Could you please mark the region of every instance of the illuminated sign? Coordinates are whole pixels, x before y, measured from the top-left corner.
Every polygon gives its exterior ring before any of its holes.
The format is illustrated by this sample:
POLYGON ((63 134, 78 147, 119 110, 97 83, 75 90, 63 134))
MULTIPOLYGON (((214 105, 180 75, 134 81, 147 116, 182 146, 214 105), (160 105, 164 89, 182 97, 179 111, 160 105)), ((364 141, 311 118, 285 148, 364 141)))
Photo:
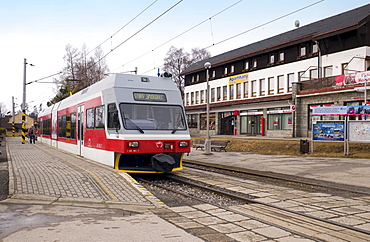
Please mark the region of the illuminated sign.
POLYGON ((135 101, 143 101, 160 102, 167 102, 166 95, 161 93, 148 93, 134 92, 133 95, 135 101))
POLYGON ((242 74, 229 77, 229 85, 237 84, 245 82, 248 82, 249 80, 249 73, 244 73, 242 74))

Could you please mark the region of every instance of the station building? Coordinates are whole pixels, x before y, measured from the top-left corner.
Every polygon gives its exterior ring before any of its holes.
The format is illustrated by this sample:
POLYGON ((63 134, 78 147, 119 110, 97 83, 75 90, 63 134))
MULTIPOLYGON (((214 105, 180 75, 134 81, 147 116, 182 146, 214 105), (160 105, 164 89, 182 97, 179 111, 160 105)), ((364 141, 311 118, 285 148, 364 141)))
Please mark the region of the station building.
MULTIPOLYGON (((345 118, 341 116, 326 116, 312 117, 312 108, 319 106, 336 106, 363 105, 368 96, 356 91, 361 87, 365 88, 366 82, 355 81, 355 75, 361 73, 364 77, 370 69, 370 4, 295 29, 201 61, 192 65, 183 72, 185 79, 185 106, 189 127, 192 135, 198 134, 206 135, 207 72, 210 93, 209 97, 210 109, 210 123, 209 127, 211 135, 238 135, 249 136, 260 135, 268 137, 310 137, 313 120, 339 120, 345 118), (203 66, 208 61, 212 66, 207 69, 203 66)), ((349 119, 367 119, 364 115, 354 115, 349 119)))

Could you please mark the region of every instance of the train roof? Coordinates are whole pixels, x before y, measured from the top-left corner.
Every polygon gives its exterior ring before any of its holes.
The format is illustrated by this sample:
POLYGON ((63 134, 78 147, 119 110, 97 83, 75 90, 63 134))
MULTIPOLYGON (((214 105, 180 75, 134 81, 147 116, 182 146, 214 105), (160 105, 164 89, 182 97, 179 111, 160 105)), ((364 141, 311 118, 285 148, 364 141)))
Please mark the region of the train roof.
POLYGON ((55 107, 59 109, 83 102, 91 98, 98 96, 105 90, 117 88, 134 89, 138 89, 156 91, 172 91, 177 92, 179 91, 175 83, 170 78, 162 77, 148 76, 129 74, 124 74, 116 73, 84 89, 61 101, 45 109, 42 113, 46 112, 47 113, 51 112, 55 107))

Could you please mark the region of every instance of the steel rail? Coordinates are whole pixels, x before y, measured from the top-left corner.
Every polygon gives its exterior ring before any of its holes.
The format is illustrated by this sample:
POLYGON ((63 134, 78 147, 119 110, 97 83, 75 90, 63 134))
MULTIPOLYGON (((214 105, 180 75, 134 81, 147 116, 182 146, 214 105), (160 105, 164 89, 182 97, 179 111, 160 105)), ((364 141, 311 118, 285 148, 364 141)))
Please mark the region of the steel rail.
MULTIPOLYGON (((207 201, 204 199, 179 191, 160 185, 145 179, 136 177, 135 179, 139 181, 144 182, 149 184, 160 188, 189 198, 194 199, 203 203, 206 203, 231 212, 242 215, 260 222, 283 230, 296 235, 315 241, 322 241, 322 240, 301 233, 269 222, 246 214, 229 208, 224 206, 223 206, 207 201)), ((240 200, 246 201, 250 203, 255 203, 255 201, 249 202, 249 200, 244 197, 238 195, 223 191, 215 189, 210 188, 210 187, 195 183, 184 180, 178 177, 176 177, 172 174, 166 174, 167 177, 178 182, 184 183, 188 185, 219 194, 225 196, 240 200)))

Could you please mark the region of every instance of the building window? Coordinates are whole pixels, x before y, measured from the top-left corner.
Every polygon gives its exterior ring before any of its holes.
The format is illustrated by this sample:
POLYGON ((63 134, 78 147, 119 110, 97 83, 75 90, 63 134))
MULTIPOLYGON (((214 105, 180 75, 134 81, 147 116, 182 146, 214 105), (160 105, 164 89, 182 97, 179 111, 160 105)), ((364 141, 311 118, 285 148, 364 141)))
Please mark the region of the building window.
POLYGON ((300 48, 299 57, 303 57, 306 56, 306 46, 301 46, 300 48))
POLYGON ((275 55, 273 54, 271 54, 269 58, 269 64, 274 64, 275 60, 275 55))
POLYGON ((244 69, 247 70, 249 69, 249 61, 245 61, 244 64, 244 69))
POLYGON ((189 105, 189 93, 186 93, 186 105, 189 105))
POLYGON ((216 76, 216 71, 214 69, 212 72, 212 78, 215 78, 216 76))
MULTIPOLYGON (((203 114, 201 114, 200 122, 201 126, 200 129, 202 130, 206 130, 207 124, 207 114, 205 113, 203 114)), ((215 130, 215 113, 210 113, 209 116, 209 129, 211 130, 215 130)))
POLYGON ((245 82, 243 83, 244 87, 244 98, 248 98, 248 82, 245 82))
POLYGON ((223 100, 227 100, 227 86, 223 86, 223 100))
POLYGON ((253 68, 257 68, 257 59, 254 59, 253 62, 253 68))
POLYGON ((279 62, 283 62, 285 57, 284 54, 284 52, 279 52, 279 62))
POLYGON ((294 73, 289 73, 287 76, 288 92, 291 92, 292 91, 292 87, 294 80, 294 73))
POLYGON ((318 77, 318 73, 317 69, 310 69, 309 73, 310 77, 309 75, 310 80, 315 79, 319 78, 318 77))
POLYGON ((331 77, 333 74, 333 66, 328 66, 324 67, 324 77, 331 77))
POLYGON ((259 80, 260 86, 260 96, 264 96, 265 94, 266 87, 265 83, 265 79, 261 79, 259 80))
POLYGON ((188 124, 189 128, 198 128, 198 114, 188 114, 187 117, 188 124))
POLYGON ((298 73, 298 78, 299 80, 297 81, 301 82, 306 80, 305 73, 305 71, 301 71, 299 72, 298 73))
POLYGON ((315 41, 312 45, 311 53, 314 54, 318 52, 318 47, 316 42, 315 41))
POLYGON ((274 77, 270 77, 269 79, 268 77, 268 95, 270 95, 274 94, 274 77))
POLYGON ((241 83, 237 83, 239 84, 236 84, 236 98, 239 99, 241 98, 241 83))
POLYGON ((292 129, 293 125, 292 118, 292 113, 287 113, 290 108, 286 107, 287 108, 276 108, 268 109, 268 129, 271 130, 287 130, 292 129))
POLYGON ((227 75, 228 73, 228 67, 224 67, 224 75, 227 75))
POLYGON ((348 73, 348 64, 350 63, 342 63, 341 68, 342 66, 342 73, 340 74, 344 75, 347 75, 348 73))
POLYGON ((217 101, 220 101, 221 99, 221 87, 217 87, 217 101))
POLYGON ((281 75, 277 77, 278 85, 278 93, 283 93, 284 91, 284 75, 281 75))
POLYGON ((194 105, 194 92, 191 92, 191 105, 194 105))
POLYGON ((191 83, 194 83, 195 81, 195 77, 193 75, 191 78, 191 83))
POLYGON ((251 83, 251 89, 252 97, 256 97, 257 91, 257 81, 256 80, 252 80, 251 83))
POLYGON ((235 69, 234 65, 231 65, 230 70, 231 75, 233 72, 234 74, 235 69))
POLYGON ((196 91, 195 94, 195 103, 198 104, 199 104, 199 91, 196 91))
POLYGON ((211 102, 215 102, 215 88, 212 88, 211 91, 211 102))
POLYGON ((196 82, 199 82, 199 75, 196 75, 196 82))
POLYGON ((230 85, 229 88, 229 100, 235 99, 234 98, 234 85, 230 85))
POLYGON ((200 99, 201 103, 204 103, 205 102, 204 99, 205 101, 204 96, 204 90, 201 90, 200 93, 200 99))

